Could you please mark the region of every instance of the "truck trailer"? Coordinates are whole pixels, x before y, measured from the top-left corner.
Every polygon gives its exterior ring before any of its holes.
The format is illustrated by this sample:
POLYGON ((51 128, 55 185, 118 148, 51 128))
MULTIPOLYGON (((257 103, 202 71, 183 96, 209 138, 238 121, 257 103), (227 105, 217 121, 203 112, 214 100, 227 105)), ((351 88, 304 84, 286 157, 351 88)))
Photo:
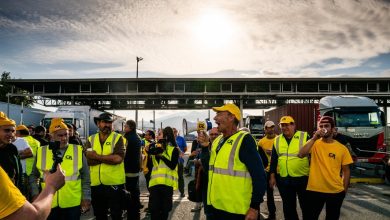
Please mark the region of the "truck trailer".
MULTIPOLYGON (((318 104, 314 104, 310 103, 311 104, 289 104, 278 107, 269 111, 265 112, 265 121, 271 120, 277 125, 281 117, 288 115, 294 118, 297 130, 306 131, 311 136, 316 130, 318 118, 319 117, 318 104)), ((280 127, 276 126, 277 133, 281 134, 280 133, 280 127)))
MULTIPOLYGON (((91 135, 97 133, 98 128, 94 121, 94 117, 98 117, 103 111, 93 109, 89 106, 60 106, 55 112, 47 113, 44 117, 43 121, 43 125, 47 128, 49 128, 52 118, 62 118, 67 123, 74 124, 76 127, 82 141, 84 142, 91 135)), ((127 120, 123 117, 113 114, 114 117, 113 128, 114 131, 123 131, 123 127, 126 121, 127 120)))

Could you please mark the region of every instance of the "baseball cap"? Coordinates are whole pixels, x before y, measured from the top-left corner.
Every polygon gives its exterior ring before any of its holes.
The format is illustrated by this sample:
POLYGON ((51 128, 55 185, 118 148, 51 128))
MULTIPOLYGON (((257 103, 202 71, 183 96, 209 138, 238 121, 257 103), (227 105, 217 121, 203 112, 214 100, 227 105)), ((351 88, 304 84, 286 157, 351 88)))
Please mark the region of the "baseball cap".
POLYGON ((68 130, 68 128, 66 124, 64 122, 62 118, 53 118, 51 121, 51 123, 49 129, 49 133, 53 133, 60 130, 68 130))
POLYGON ((0 110, 0 126, 15 126, 16 124, 14 120, 8 118, 4 113, 5 112, 1 112, 0 110))
POLYGON ((228 111, 229 112, 235 116, 237 120, 241 120, 241 113, 239 108, 234 104, 233 104, 230 103, 226 104, 220 107, 213 107, 212 109, 216 112, 228 111))
POLYGON ((275 126, 274 122, 272 121, 266 121, 264 125, 264 128, 275 126))
POLYGON ((320 120, 319 119, 319 123, 330 123, 331 125, 331 127, 335 127, 335 123, 333 118, 329 116, 322 116, 320 120))
POLYGON ((280 120, 279 124, 286 124, 295 123, 294 119, 290 116, 283 116, 280 120))
POLYGON ((27 127, 24 125, 19 125, 16 127, 16 131, 19 131, 24 130, 29 131, 27 127))

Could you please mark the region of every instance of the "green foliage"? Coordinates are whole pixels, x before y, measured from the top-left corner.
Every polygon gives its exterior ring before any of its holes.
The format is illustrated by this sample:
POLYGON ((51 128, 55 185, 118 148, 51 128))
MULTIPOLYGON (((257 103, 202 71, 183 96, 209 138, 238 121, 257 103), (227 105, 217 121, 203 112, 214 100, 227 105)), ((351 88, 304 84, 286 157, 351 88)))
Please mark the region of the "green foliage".
MULTIPOLYGON (((4 71, 1 75, 0 88, 0 101, 6 102, 8 101, 7 94, 7 93, 11 93, 13 90, 13 93, 20 93, 18 94, 24 93, 28 93, 27 91, 19 89, 20 88, 13 88, 12 90, 12 85, 7 82, 11 79, 10 72, 8 72, 4 71)), ((34 100, 34 98, 29 96, 10 96, 10 100, 9 98, 10 103, 15 104, 21 105, 23 103, 24 106, 29 107, 33 104, 34 100)))

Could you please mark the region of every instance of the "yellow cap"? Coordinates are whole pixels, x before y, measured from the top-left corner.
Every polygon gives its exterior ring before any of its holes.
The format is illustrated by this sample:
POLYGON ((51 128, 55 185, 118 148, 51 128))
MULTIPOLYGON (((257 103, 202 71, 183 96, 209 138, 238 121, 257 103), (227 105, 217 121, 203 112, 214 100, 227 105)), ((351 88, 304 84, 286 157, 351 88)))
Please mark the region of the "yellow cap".
POLYGON ((59 130, 68 130, 68 129, 62 118, 53 118, 51 121, 51 123, 49 129, 49 133, 53 133, 59 130))
POLYGON ((16 127, 16 131, 24 130, 29 131, 27 127, 24 125, 19 125, 16 127))
POLYGON ((295 123, 294 119, 290 116, 283 116, 280 120, 280 124, 286 124, 295 123))
POLYGON ((241 113, 239 108, 234 104, 229 103, 227 104, 226 104, 220 107, 213 107, 212 109, 216 112, 227 111, 234 115, 235 116, 237 120, 241 120, 241 113))
POLYGON ((0 111, 0 126, 15 126, 16 124, 14 120, 8 118, 4 113, 0 111))

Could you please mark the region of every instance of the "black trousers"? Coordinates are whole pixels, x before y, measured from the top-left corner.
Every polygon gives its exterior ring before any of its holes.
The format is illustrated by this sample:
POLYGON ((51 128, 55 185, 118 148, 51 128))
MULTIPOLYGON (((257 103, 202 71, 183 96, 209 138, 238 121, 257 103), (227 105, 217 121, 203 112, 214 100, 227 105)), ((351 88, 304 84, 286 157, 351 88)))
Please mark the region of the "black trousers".
POLYGON ((178 165, 178 188, 180 193, 183 194, 184 194, 184 185, 183 170, 183 163, 179 162, 178 165))
POLYGON ((302 212, 303 220, 309 220, 308 215, 308 211, 306 199, 306 190, 308 179, 307 175, 302 177, 280 177, 278 188, 283 201, 283 206, 284 218, 287 220, 299 220, 296 205, 296 201, 297 195, 302 212))
POLYGON ((74 206, 76 207, 65 208, 55 207, 57 208, 52 208, 47 220, 79 220, 80 218, 81 213, 80 206, 74 206))
POLYGON ((149 210, 151 213, 151 219, 154 220, 167 220, 168 218, 169 213, 172 209, 173 203, 173 187, 171 187, 164 185, 156 185, 149 188, 150 192, 149 201, 149 210))
POLYGON ((340 211, 343 201, 345 197, 345 191, 343 191, 339 193, 324 193, 312 191, 307 191, 307 198, 309 214, 309 218, 313 220, 318 219, 321 212, 323 208, 324 204, 326 204, 326 220, 338 220, 340 216, 340 211))
MULTIPOLYGON (((273 191, 274 191, 272 187, 270 187, 269 183, 270 177, 270 173, 268 172, 266 172, 267 178, 267 206, 269 214, 269 217, 275 217, 276 215, 276 207, 275 205, 273 191)), ((279 183, 279 177, 276 177, 278 180, 279 183)))
POLYGON ((97 186, 91 186, 91 190, 92 204, 96 220, 107 220, 108 209, 110 209, 111 219, 114 220, 122 220, 122 206, 121 202, 123 198, 123 192, 124 186, 122 185, 111 186, 103 185, 97 186))
POLYGON ((139 209, 141 205, 140 198, 139 180, 139 176, 135 176, 137 177, 126 177, 126 189, 129 193, 130 191, 131 198, 129 202, 128 200, 126 205, 125 203, 126 210, 127 208, 127 218, 137 220, 135 219, 140 219, 140 213, 139 209))

